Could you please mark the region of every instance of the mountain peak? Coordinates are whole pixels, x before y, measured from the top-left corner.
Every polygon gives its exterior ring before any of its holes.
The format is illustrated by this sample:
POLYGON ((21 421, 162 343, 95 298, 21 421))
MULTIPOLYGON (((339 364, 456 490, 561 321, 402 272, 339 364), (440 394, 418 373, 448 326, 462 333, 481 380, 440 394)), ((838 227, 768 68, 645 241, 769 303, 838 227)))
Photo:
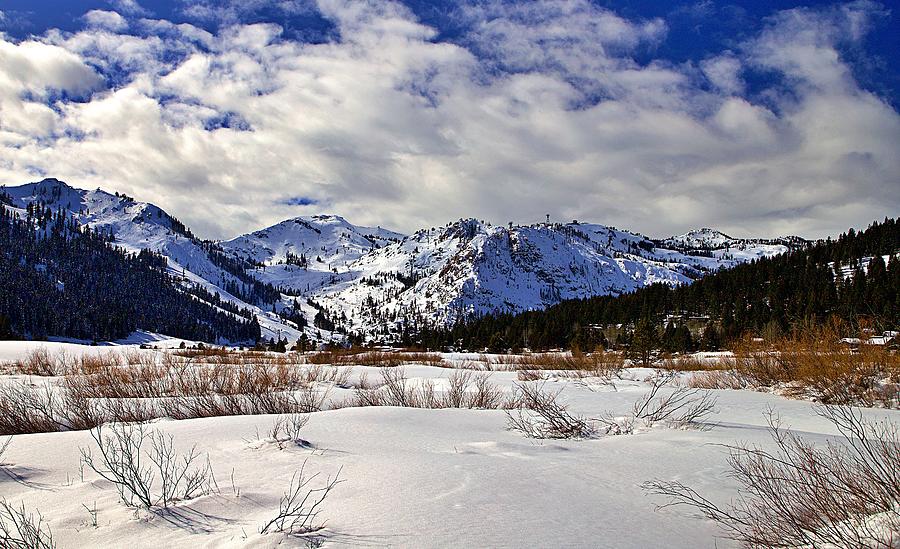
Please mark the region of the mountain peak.
POLYGON ((690 231, 686 235, 710 237, 721 237, 731 239, 731 237, 720 230, 708 227, 704 227, 690 231))

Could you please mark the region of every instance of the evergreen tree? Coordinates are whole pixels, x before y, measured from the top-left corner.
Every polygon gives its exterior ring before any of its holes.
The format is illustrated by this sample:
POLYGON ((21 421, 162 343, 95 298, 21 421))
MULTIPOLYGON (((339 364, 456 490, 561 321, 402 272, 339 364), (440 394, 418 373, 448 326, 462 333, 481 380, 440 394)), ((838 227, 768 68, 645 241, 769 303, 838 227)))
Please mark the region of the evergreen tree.
POLYGON ((639 320, 635 326, 628 348, 627 356, 634 364, 638 364, 644 367, 648 367, 652 364, 654 357, 654 351, 658 349, 661 341, 657 328, 653 320, 648 317, 644 317, 639 320))
POLYGON ((702 351, 716 351, 720 349, 721 343, 718 331, 714 325, 710 322, 706 326, 703 332, 700 346, 702 351))

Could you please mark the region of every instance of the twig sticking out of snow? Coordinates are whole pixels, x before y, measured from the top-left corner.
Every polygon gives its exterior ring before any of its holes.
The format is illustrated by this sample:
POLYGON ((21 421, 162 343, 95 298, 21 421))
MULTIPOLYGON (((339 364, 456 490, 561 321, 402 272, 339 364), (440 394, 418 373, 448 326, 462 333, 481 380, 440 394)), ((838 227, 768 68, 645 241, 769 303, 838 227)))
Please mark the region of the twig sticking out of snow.
POLYGON ((300 446, 304 446, 309 443, 300 436, 300 432, 309 420, 309 416, 304 414, 293 414, 286 416, 281 416, 274 421, 269 434, 269 438, 276 443, 280 450, 286 448, 288 444, 292 444, 300 446))
POLYGON ((17 508, 5 500, 0 499, 0 547, 14 549, 54 549, 55 545, 49 526, 45 523, 40 513, 33 514, 26 511, 24 504, 17 508))
MULTIPOLYGON (((2 460, 2 457, 5 452, 10 445, 12 441, 12 437, 11 436, 6 438, 5 442, 0 443, 0 460, 2 460)), ((1 464, 3 462, 1 461, 0 461, 1 464)))
POLYGON ((339 482, 340 468, 334 477, 328 477, 322 487, 305 490, 308 485, 320 475, 317 473, 309 477, 304 477, 304 470, 307 462, 305 460, 299 471, 293 474, 288 489, 281 498, 277 515, 261 527, 260 533, 277 532, 294 535, 304 535, 322 530, 325 524, 317 524, 316 519, 320 511, 320 506, 339 482))

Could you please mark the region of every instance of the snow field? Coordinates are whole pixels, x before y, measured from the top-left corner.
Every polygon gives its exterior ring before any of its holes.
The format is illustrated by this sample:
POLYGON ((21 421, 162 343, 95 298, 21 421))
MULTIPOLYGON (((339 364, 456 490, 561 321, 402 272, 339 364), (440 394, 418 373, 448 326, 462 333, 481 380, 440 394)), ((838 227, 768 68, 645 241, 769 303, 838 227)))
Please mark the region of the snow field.
MULTIPOLYGON (((815 443, 825 443, 837 434, 831 424, 815 414, 812 403, 754 391, 713 391, 718 401, 712 429, 675 429, 659 424, 630 435, 578 440, 533 440, 508 429, 504 410, 426 409, 391 407, 341 408, 312 413, 300 434, 309 446, 275 444, 265 438, 279 416, 267 415, 152 421, 149 426, 174 437, 176 448, 183 453, 194 447, 208 457, 219 487, 215 493, 179 503, 166 510, 137 510, 123 506, 114 487, 80 464, 80 447, 96 447, 87 430, 15 435, 0 462, 0 497, 44 515, 60 547, 306 547, 312 538, 258 533, 262 525, 273 517, 293 475, 305 464, 305 475, 320 474, 309 485, 317 488, 340 471, 341 481, 323 503, 319 520, 326 524, 316 542, 328 547, 735 547, 734 543, 717 538, 719 528, 686 509, 655 510, 662 501, 644 493, 639 484, 651 479, 680 480, 716 502, 725 503, 736 494, 737 485, 726 476, 726 452, 718 445, 745 442, 771 448, 764 412, 771 407, 794 430, 815 443), (96 510, 97 527, 85 507, 96 510)), ((577 414, 595 418, 605 412, 624 416, 649 389, 650 370, 628 369, 610 384, 554 377, 545 384, 577 414)), ((327 408, 352 394, 362 376, 378 382, 381 368, 343 365, 342 387, 331 383, 327 408)), ((68 344, 1 342, 0 361, 18 360, 36 346, 60 347, 73 354, 122 351, 121 347, 98 348, 68 344)), ((438 391, 444 389, 455 369, 411 364, 402 369, 410 385, 430 380, 438 391)), ((510 393, 518 382, 516 371, 484 372, 499 389, 510 393)), ((57 378, 0 375, 3 384, 23 379, 31 383, 56 383, 57 378)), ((900 411, 865 410, 866 417, 900 420, 900 411)), ((444 355, 449 362, 476 357, 444 355)))

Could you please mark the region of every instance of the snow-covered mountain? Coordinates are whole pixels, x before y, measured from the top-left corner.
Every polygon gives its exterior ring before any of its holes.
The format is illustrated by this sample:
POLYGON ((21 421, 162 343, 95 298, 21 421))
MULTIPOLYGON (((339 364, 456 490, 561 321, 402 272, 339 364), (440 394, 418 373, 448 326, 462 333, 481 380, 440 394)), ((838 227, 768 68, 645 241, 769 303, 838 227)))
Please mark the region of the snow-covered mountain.
POLYGON ((381 335, 400 334, 404 319, 417 318, 421 322, 448 324, 464 315, 498 312, 515 312, 546 307, 565 299, 624 293, 652 283, 680 284, 687 283, 713 270, 733 266, 747 258, 782 253, 788 249, 788 245, 746 244, 741 256, 710 254, 707 247, 671 249, 640 235, 600 225, 579 223, 497 227, 470 218, 436 229, 422 230, 400 241, 368 252, 349 265, 350 276, 316 291, 315 299, 353 331, 381 335))
POLYGON ((779 254, 794 248, 801 247, 807 243, 804 239, 794 236, 789 236, 770 239, 745 239, 733 238, 717 230, 709 228, 701 228, 681 235, 670 237, 660 241, 660 245, 671 248, 696 253, 707 252, 715 257, 725 259, 729 258, 741 261, 749 261, 755 259, 779 254))
POLYGON ((364 227, 351 224, 341 217, 333 215, 318 215, 289 219, 270 227, 220 243, 221 247, 232 255, 255 264, 252 274, 260 280, 289 290, 307 293, 332 283, 338 279, 346 279, 351 264, 370 251, 400 240, 404 235, 379 227, 364 227))
POLYGON ((342 217, 331 215, 317 215, 290 219, 268 228, 244 235, 222 243, 223 248, 258 263, 271 265, 285 262, 289 253, 295 257, 315 258, 317 263, 332 265, 339 270, 370 250, 400 240, 404 235, 378 227, 374 228, 356 226, 349 223, 342 217))
POLYGON ((26 209, 29 203, 41 202, 54 210, 61 209, 68 211, 83 225, 112 235, 117 245, 134 252, 148 248, 165 256, 171 273, 183 277, 185 283, 198 284, 219 295, 224 300, 255 311, 265 337, 299 337, 299 331, 270 311, 265 311, 256 304, 248 302, 227 291, 228 287, 247 287, 247 281, 236 275, 233 269, 223 268, 223 263, 216 260, 216 246, 200 241, 179 221, 155 205, 136 201, 128 196, 109 193, 100 189, 90 190, 76 189, 59 180, 48 178, 39 182, 3 189, 12 199, 14 209, 26 209))
POLYGON ((172 271, 221 294, 223 298, 256 309, 265 337, 278 336, 296 339, 302 331, 272 310, 294 318, 301 314, 308 322, 307 335, 315 339, 341 337, 324 329, 333 321, 341 332, 353 332, 380 339, 390 339, 412 324, 448 324, 465 315, 521 311, 546 307, 565 299, 624 293, 652 283, 685 284, 712 271, 805 245, 797 236, 773 240, 735 239, 709 228, 655 241, 639 234, 595 224, 578 223, 495 226, 473 219, 459 220, 438 228, 424 229, 407 236, 378 227, 359 227, 338 216, 321 215, 289 219, 274 226, 218 243, 198 240, 185 226, 156 206, 102 191, 80 191, 54 179, 6 189, 19 209, 36 200, 72 212, 82 224, 111 233, 119 244, 131 250, 150 248, 167 256, 172 271), (265 310, 234 295, 249 282, 266 283, 279 289, 276 304, 264 304, 265 310), (327 320, 312 322, 317 316, 327 320))

